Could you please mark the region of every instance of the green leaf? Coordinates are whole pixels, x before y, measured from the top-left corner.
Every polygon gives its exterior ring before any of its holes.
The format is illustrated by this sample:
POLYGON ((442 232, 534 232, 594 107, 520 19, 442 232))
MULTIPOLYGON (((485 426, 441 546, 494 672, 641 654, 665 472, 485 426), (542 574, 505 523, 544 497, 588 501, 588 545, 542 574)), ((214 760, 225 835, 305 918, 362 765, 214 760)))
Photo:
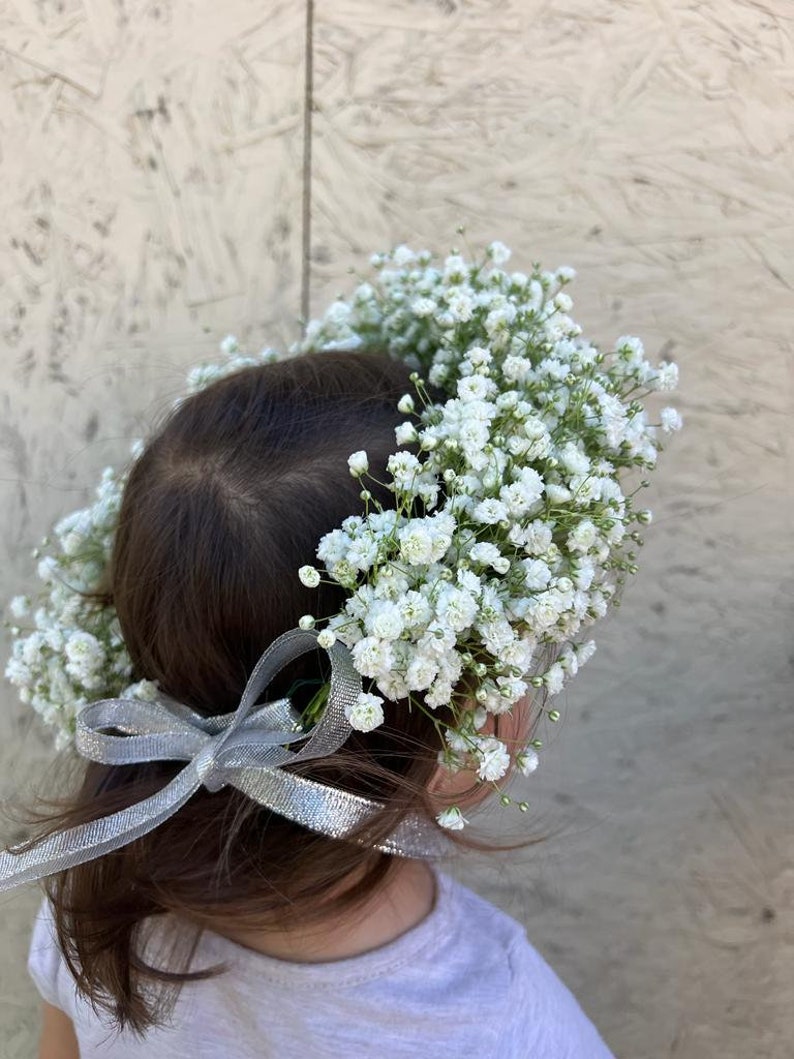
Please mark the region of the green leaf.
POLYGON ((309 728, 316 724, 323 712, 330 692, 330 682, 322 684, 318 689, 301 715, 301 724, 303 728, 309 728))

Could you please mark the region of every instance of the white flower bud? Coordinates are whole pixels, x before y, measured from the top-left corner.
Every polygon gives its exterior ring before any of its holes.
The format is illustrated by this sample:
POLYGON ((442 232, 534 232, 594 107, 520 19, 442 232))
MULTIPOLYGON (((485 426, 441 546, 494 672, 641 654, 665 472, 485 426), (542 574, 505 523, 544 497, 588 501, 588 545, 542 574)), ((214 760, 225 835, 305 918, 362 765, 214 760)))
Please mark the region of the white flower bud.
POLYGON ((349 456, 348 463, 350 474, 354 477, 359 477, 368 471, 368 460, 366 450, 359 450, 349 456))
POLYGON ((319 633, 317 637, 317 645, 325 649, 330 649, 336 641, 336 634, 330 629, 326 628, 319 633))
POLYGON ((455 805, 444 810, 437 815, 436 819, 440 826, 449 830, 462 830, 465 825, 468 821, 462 814, 460 809, 455 805))
POLYGON ((418 436, 416 429, 413 424, 409 422, 405 422, 395 427, 395 436, 396 440, 399 445, 410 443, 416 441, 418 436))

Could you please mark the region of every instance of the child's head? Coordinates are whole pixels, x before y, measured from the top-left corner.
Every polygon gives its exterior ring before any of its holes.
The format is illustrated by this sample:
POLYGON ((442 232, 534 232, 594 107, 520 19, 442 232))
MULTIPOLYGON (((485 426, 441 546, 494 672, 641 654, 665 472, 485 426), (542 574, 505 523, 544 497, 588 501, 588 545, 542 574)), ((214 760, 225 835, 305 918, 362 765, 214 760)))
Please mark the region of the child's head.
MULTIPOLYGON (((349 474, 347 458, 353 450, 366 449, 373 478, 386 481, 386 462, 395 447, 394 428, 403 418, 396 403, 411 388, 408 367, 384 354, 332 352, 289 359, 233 374, 183 402, 150 441, 132 469, 124 495, 115 542, 109 590, 138 679, 157 680, 163 692, 207 715, 234 710, 256 660, 278 635, 296 627, 302 615, 330 616, 342 608, 345 590, 329 583, 310 590, 296 576, 300 566, 314 562, 319 538, 362 509, 361 484, 349 474)), ((350 907, 382 882, 394 859, 369 847, 318 835, 258 805, 231 786, 214 793, 202 788, 185 806, 147 835, 107 856, 69 870, 50 882, 64 951, 73 957, 87 992, 107 991, 113 999, 116 1014, 142 1026, 146 1018, 128 974, 136 927, 149 915, 171 911, 212 928, 231 922, 253 928, 312 921, 350 907), (339 882, 356 880, 340 893, 339 882)), ((437 768, 438 733, 427 714, 404 703, 387 703, 386 723, 367 735, 355 731, 335 755, 295 766, 305 776, 382 801, 385 809, 366 824, 366 839, 383 840, 409 810, 432 818, 437 808, 427 792, 437 768)), ((72 825, 136 802, 163 786, 182 766, 171 761, 118 767, 89 764, 80 798, 57 822, 72 825)), ((282 671, 265 694, 270 700, 289 694, 300 710, 328 673, 326 653, 318 648, 282 671)), ((369 480, 367 485, 384 507, 393 507, 393 493, 369 480)))

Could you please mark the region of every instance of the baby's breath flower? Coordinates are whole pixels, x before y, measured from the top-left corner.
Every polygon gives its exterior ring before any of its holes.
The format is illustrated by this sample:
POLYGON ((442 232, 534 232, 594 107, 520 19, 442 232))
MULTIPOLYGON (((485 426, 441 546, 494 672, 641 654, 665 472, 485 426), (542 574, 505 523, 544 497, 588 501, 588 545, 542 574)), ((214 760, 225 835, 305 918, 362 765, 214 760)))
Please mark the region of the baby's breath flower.
POLYGON ((404 630, 404 620, 399 606, 396 602, 388 601, 380 601, 371 605, 365 619, 365 626, 372 636, 389 641, 398 639, 404 630))
POLYGON ((449 830, 461 830, 469 822, 462 814, 460 808, 456 806, 451 806, 438 813, 436 819, 440 826, 449 830))
POLYGON ((315 588, 320 584, 321 578, 319 571, 314 567, 310 565, 305 565, 299 568, 298 573, 299 579, 306 587, 315 588))
POLYGON ((572 551, 577 552, 587 552, 593 545, 598 537, 598 532, 593 522, 589 519, 584 519, 568 534, 567 541, 568 548, 572 551))
POLYGON ((411 690, 420 691, 429 688, 438 675, 439 667, 437 660, 429 655, 416 654, 409 665, 406 674, 406 682, 411 690))
POLYGON ((422 318, 430 316, 436 311, 438 307, 436 302, 429 298, 417 298, 412 304, 411 309, 415 316, 422 318))
POLYGON ((543 560, 536 558, 529 558, 521 560, 521 568, 523 569, 525 584, 530 591, 542 591, 547 587, 551 579, 551 571, 548 564, 543 560))
POLYGON ((557 694, 561 691, 565 681, 565 671, 559 662, 555 662, 546 672, 543 679, 548 691, 549 696, 553 696, 557 694))
POLYGON ((535 749, 531 746, 527 746, 516 755, 516 767, 523 776, 528 776, 535 772, 539 764, 539 758, 535 749))
POLYGON ((503 243, 499 241, 492 241, 487 248, 487 255, 494 264, 499 267, 507 263, 511 256, 511 250, 503 243))
POLYGON ((372 678, 377 678, 389 671, 392 667, 394 660, 394 655, 389 641, 370 635, 362 638, 353 647, 353 658, 357 668, 362 675, 372 678))
POLYGON ((20 620, 28 616, 30 609, 30 597, 19 595, 13 598, 9 605, 9 610, 13 618, 20 620))
POLYGON ((144 679, 127 687, 122 692, 120 697, 125 698, 133 698, 145 701, 156 701, 160 690, 157 682, 144 679))
POLYGON ((422 567, 437 561, 442 558, 449 548, 452 540, 451 534, 441 525, 436 524, 432 518, 410 520, 398 533, 400 557, 411 566, 422 567))
POLYGON ((666 432, 672 432, 680 430, 683 424, 682 418, 676 409, 671 407, 666 407, 661 410, 661 421, 662 429, 666 432))
POLYGON ((473 623, 478 612, 478 603, 474 596, 462 588, 444 585, 439 594, 436 605, 436 610, 439 620, 443 620, 452 631, 459 633, 469 628, 473 623))
POLYGON ((505 776, 510 764, 510 756, 504 743, 492 736, 478 738, 474 752, 478 762, 477 773, 481 780, 495 781, 505 776))
POLYGON ((669 363, 661 360, 657 374, 649 381, 650 388, 662 391, 668 391, 676 389, 678 382, 678 366, 674 363, 669 363))
POLYGON ((464 259, 459 254, 452 254, 446 258, 445 263, 443 277, 443 281, 448 284, 462 283, 468 278, 469 268, 464 259))
POLYGON ((481 375, 474 375, 460 379, 457 386, 457 392, 461 400, 468 402, 482 400, 492 395, 496 389, 495 383, 491 380, 481 375))
POLYGON ((416 456, 409 452, 401 451, 390 456, 387 462, 387 469, 394 479, 395 486, 399 489, 409 491, 413 488, 416 478, 421 472, 421 464, 416 456))
POLYGON ((416 259, 416 254, 412 249, 402 243, 391 252, 391 259, 398 268, 404 268, 413 264, 416 259))
POLYGON ((508 510, 506 505, 500 500, 491 497, 483 500, 475 506, 472 512, 472 516, 477 522, 492 525, 508 520, 508 510))
POLYGON ((450 292, 447 296, 448 312, 451 317, 453 322, 458 322, 465 323, 472 319, 475 308, 475 304, 473 299, 468 292, 461 289, 450 292))
POLYGON ((106 660, 103 646, 96 636, 86 631, 79 630, 72 633, 67 639, 64 650, 67 661, 65 669, 72 678, 90 689, 96 688, 100 685, 102 667, 106 660))
POLYGON ((398 425, 395 429, 395 437, 398 445, 408 444, 417 440, 418 434, 415 425, 409 422, 406 422, 398 425))
POLYGON ((345 714, 352 728, 362 732, 368 732, 384 723, 384 714, 382 706, 383 700, 373 694, 361 692, 353 704, 345 706, 345 714))

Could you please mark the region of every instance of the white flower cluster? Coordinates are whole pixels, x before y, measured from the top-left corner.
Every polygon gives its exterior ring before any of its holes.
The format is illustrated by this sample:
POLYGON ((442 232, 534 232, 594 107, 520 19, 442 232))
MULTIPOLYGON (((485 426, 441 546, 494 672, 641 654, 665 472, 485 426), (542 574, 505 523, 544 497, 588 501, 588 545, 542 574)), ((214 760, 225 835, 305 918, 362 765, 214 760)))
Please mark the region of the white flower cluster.
MULTIPOLYGON (((469 262, 455 252, 436 265, 431 254, 403 246, 373 258, 374 278, 361 284, 349 301, 337 300, 322 319, 309 324, 299 350, 384 349, 411 365, 415 394, 404 394, 397 407, 407 418, 395 430, 396 451, 387 462, 396 509, 383 510, 364 488, 364 514, 352 515, 320 541, 316 554, 328 578, 349 591, 343 612, 326 619, 328 628, 351 650, 355 666, 386 700, 406 699, 429 711, 449 706, 454 722, 439 727, 445 741, 439 760, 450 769, 472 768, 481 781, 497 783, 511 766, 506 744, 484 732, 488 715, 504 714, 536 689, 547 698, 556 695, 595 651, 595 642, 573 640, 617 602, 626 574, 637 572, 635 547, 643 542, 632 523, 650 523, 651 512, 634 507, 634 492, 626 491, 623 479, 632 469, 652 470, 662 445, 641 401, 649 392, 674 389, 678 366, 664 362, 652 368, 637 337, 621 336, 608 354, 582 338, 565 288, 574 270, 505 272, 510 249, 493 242, 482 262, 469 262)), ((369 731, 381 716, 371 690, 360 715, 362 728, 369 731)), ((517 754, 515 765, 527 776, 537 767, 536 743, 517 754)), ((365 484, 369 459, 360 450, 349 457, 349 472, 365 484)), ((664 408, 659 426, 667 433, 682 426, 677 410, 664 408)), ((439 815, 441 825, 457 829, 466 821, 455 808, 439 815)), ((306 585, 318 585, 324 576, 314 567, 303 567, 300 575, 306 585)))
MULTIPOLYGON (((281 359, 279 352, 267 346, 257 354, 250 355, 243 352, 235 336, 229 334, 220 342, 220 351, 226 359, 220 363, 201 364, 191 369, 187 377, 186 396, 199 392, 218 380, 245 368, 257 366, 281 359)), ((175 402, 176 406, 181 402, 181 398, 175 402)))
POLYGON ((130 665, 114 611, 95 602, 90 594, 100 592, 109 557, 121 498, 122 480, 111 468, 104 471, 92 505, 66 516, 54 528, 54 541, 46 539, 33 556, 38 559, 38 575, 45 588, 36 600, 18 595, 10 604, 12 632, 16 637, 5 675, 18 688, 22 701, 31 705, 47 723, 57 727, 56 746, 63 746, 71 740, 76 713, 92 699, 99 698, 110 688, 115 694, 129 682, 130 665))
MULTIPOLYGON (((653 469, 662 446, 658 434, 680 430, 682 420, 675 408, 663 407, 658 425, 649 422, 642 400, 648 393, 675 389, 679 371, 673 362, 650 366, 639 339, 623 335, 606 354, 584 339, 565 288, 574 270, 506 272, 510 249, 493 242, 479 263, 453 253, 437 265, 431 254, 402 246, 372 259, 374 278, 360 284, 349 301, 337 300, 286 355, 335 349, 385 350, 410 365, 415 393, 403 395, 396 408, 407 418, 395 429, 395 451, 386 464, 395 508, 382 509, 366 486, 370 460, 363 449, 349 455, 348 472, 362 482, 363 514, 352 514, 319 541, 316 556, 324 571, 305 564, 297 574, 309 588, 328 578, 348 590, 343 610, 334 616, 300 618, 302 629, 324 625, 317 640, 329 648, 337 639, 350 649, 356 669, 372 683, 347 713, 351 726, 367 733, 384 722, 383 700, 406 700, 438 720, 440 762, 450 770, 471 769, 480 782, 497 786, 512 765, 508 747, 489 730, 489 720, 535 694, 551 722, 561 715, 546 705, 596 650, 593 640, 578 641, 579 633, 616 605, 627 574, 634 574, 641 537, 632 524, 650 524, 652 512, 635 506, 634 497, 646 480, 627 490, 627 475, 653 469)), ((10 605, 14 650, 5 673, 26 701, 58 729, 57 743, 69 742, 76 712, 91 699, 122 694, 151 698, 158 689, 148 680, 128 687, 131 669, 114 610, 90 598, 103 587, 125 475, 105 470, 94 504, 63 519, 38 558, 44 592, 36 602, 19 596, 10 605)), ((281 358, 273 349, 247 356, 231 335, 220 344, 226 360, 190 372, 189 394, 240 368, 281 358)), ((538 739, 514 756, 516 769, 529 776, 538 766, 538 739)), ((438 815, 440 825, 457 830, 467 822, 457 806, 438 815)))
MULTIPOLYGON (((43 587, 36 597, 16 596, 9 605, 9 624, 13 638, 12 653, 5 670, 6 678, 18 688, 21 701, 32 706, 47 724, 55 728, 55 746, 60 749, 72 741, 77 713, 88 703, 104 697, 129 696, 152 700, 158 687, 147 679, 130 685, 131 665, 114 609, 101 602, 126 474, 106 467, 91 504, 64 517, 33 554, 38 563, 38 575, 43 587)), ((226 359, 222 363, 194 368, 187 379, 187 393, 193 393, 224 376, 248 366, 272 361, 278 356, 269 348, 254 356, 240 354, 236 340, 229 335, 220 345, 226 359)), ((132 456, 137 458, 143 446, 139 442, 132 446, 132 456)))

